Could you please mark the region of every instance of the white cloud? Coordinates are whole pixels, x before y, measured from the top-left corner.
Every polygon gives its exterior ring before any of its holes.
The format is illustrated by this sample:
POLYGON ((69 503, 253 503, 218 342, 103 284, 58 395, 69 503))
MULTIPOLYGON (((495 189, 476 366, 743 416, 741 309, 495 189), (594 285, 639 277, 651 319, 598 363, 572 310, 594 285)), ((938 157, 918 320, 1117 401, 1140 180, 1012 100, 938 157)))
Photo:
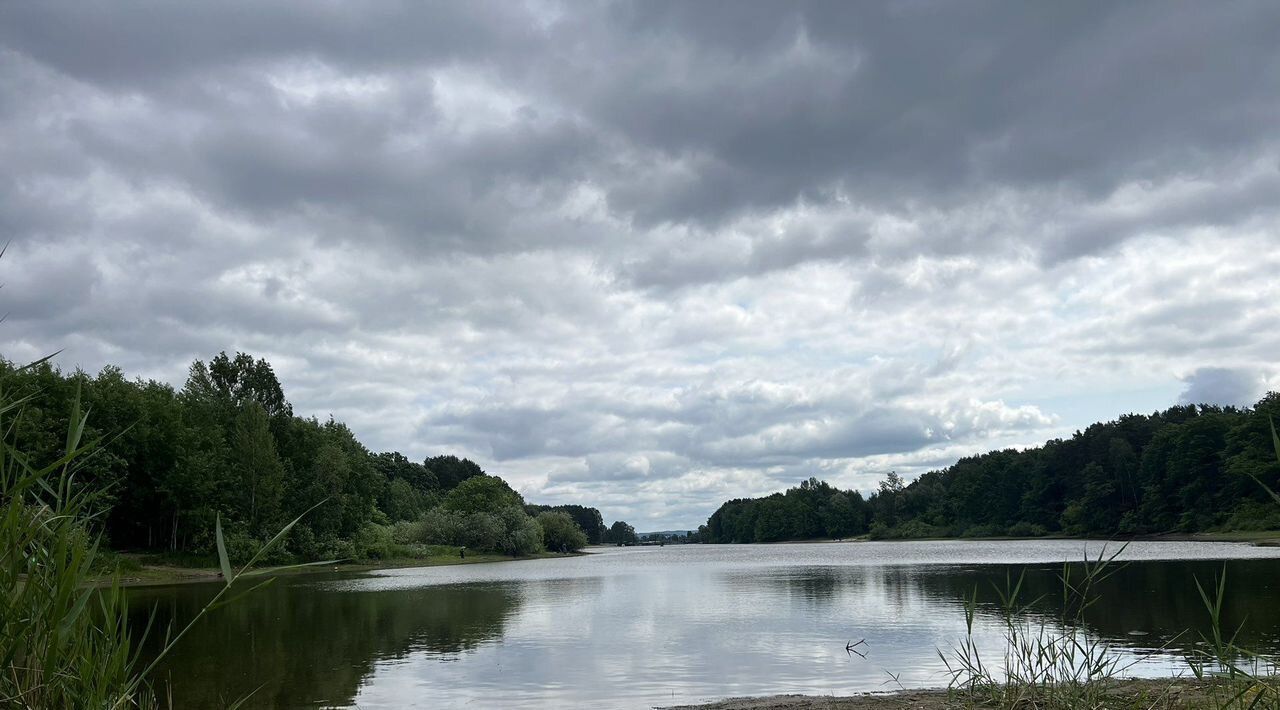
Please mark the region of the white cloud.
POLYGON ((1276 43, 1240 28, 1276 26, 1272 7, 1210 12, 1195 4, 1073 8, 1051 18, 1032 5, 980 19, 965 13, 774 5, 731 25, 705 5, 427 6, 353 16, 338 8, 254 3, 253 23, 212 5, 191 13, 41 3, 0 9, 0 230, 13 244, 3 263, 1 354, 20 360, 63 348, 60 364, 94 369, 108 363, 180 384, 192 359, 242 349, 273 361, 299 413, 342 418, 374 449, 469 455, 540 502, 581 502, 653 529, 698 525, 722 499, 771 492, 812 474, 867 491, 890 469, 911 475, 993 447, 1030 445, 1119 413, 1134 391, 1244 404, 1267 383, 1280 342, 1279 144, 1274 136, 1276 43), (1170 46, 1201 63, 1191 71, 1164 66, 1170 46))

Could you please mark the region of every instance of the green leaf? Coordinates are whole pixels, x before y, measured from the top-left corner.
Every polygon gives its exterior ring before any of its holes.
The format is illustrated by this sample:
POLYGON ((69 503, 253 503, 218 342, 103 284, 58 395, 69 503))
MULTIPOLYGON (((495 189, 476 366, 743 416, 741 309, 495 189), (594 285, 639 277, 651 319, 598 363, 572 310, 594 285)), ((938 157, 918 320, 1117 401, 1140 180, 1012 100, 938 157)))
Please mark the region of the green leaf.
POLYGON ((278 544, 290 530, 308 514, 328 501, 328 497, 317 503, 286 525, 270 540, 258 549, 257 553, 242 567, 242 572, 248 569, 270 550, 278 544))
POLYGON ((215 536, 220 565, 226 586, 232 584, 232 571, 228 555, 227 553, 220 521, 220 513, 218 513, 215 519, 215 536))
POLYGON ((17 368, 12 372, 15 374, 34 368, 52 359, 62 352, 62 350, 58 350, 51 354, 17 368))
POLYGON ((212 610, 233 603, 249 594, 270 584, 275 581, 274 577, 265 580, 229 598, 210 604, 209 609, 212 610))
POLYGON ((1276 503, 1280 504, 1280 494, 1268 486, 1259 478, 1256 475, 1250 474, 1257 484, 1263 488, 1276 503))

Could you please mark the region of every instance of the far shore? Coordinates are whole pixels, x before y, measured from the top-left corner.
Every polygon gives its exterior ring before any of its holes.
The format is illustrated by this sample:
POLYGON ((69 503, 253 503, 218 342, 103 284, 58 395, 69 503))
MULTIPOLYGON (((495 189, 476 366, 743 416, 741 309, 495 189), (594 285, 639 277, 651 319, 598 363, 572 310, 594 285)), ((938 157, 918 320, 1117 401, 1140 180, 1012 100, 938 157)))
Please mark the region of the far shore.
POLYGON ((1265 531, 1248 531, 1150 534, 1121 537, 1087 537, 1064 535, 1024 536, 943 537, 887 538, 873 539, 866 535, 849 537, 838 539, 826 538, 786 540, 768 543, 751 543, 756 544, 792 544, 870 542, 926 542, 949 541, 1029 541, 1045 540, 1068 541, 1108 542, 1121 544, 1132 541, 1167 542, 1225 542, 1248 543, 1257 546, 1280 547, 1280 530, 1265 531))
MULTIPOLYGON (((455 555, 441 555, 417 558, 394 558, 385 560, 356 562, 342 561, 332 564, 288 568, 272 574, 276 576, 340 572, 363 572, 377 570, 521 561, 578 556, 586 553, 544 553, 517 557, 495 554, 468 554, 465 558, 455 555)), ((124 553, 122 557, 138 560, 140 568, 122 572, 119 576, 120 585, 124 587, 159 586, 214 582, 223 579, 218 567, 190 567, 160 562, 145 562, 141 560, 148 556, 134 553, 124 553)), ((111 575, 103 575, 96 581, 99 586, 107 586, 113 581, 111 575)))
MULTIPOLYGON (((1187 533, 1136 536, 1128 538, 1087 538, 1068 536, 955 538, 900 538, 872 540, 866 535, 839 539, 807 539, 754 544, 796 544, 870 542, 928 542, 961 540, 972 541, 1007 541, 1070 540, 1123 543, 1131 540, 1146 541, 1236 542, 1269 547, 1280 547, 1280 531, 1187 533)), ((554 558, 588 554, 585 550, 577 553, 555 553, 547 552, 521 557, 512 557, 495 554, 468 554, 465 559, 451 554, 417 558, 396 558, 384 560, 356 562, 344 561, 331 565, 289 568, 276 573, 280 576, 326 572, 361 572, 374 570, 517 561, 554 558)), ((217 566, 186 566, 147 559, 148 555, 136 553, 120 553, 122 558, 135 560, 138 568, 120 572, 120 584, 127 587, 213 582, 222 578, 217 566)), ((111 584, 111 576, 103 575, 96 581, 101 585, 111 584)), ((615 547, 610 544, 588 546, 587 551, 615 547)))

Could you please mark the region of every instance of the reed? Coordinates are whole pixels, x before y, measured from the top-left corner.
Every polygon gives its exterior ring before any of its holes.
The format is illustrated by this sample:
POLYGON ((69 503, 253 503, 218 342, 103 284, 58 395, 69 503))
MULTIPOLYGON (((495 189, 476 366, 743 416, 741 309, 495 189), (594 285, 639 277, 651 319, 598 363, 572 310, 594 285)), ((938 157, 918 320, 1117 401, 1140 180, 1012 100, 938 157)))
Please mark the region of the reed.
POLYGON ((967 635, 948 652, 938 651, 949 677, 949 687, 963 702, 1003 708, 1074 708, 1102 706, 1116 680, 1130 665, 1106 643, 1090 635, 1084 625, 1085 611, 1100 599, 1096 588, 1123 565, 1116 560, 1125 548, 1121 547, 1109 555, 1105 546, 1095 559, 1085 558, 1081 564, 1065 563, 1059 576, 1062 587, 1062 605, 1056 618, 1032 615, 1028 610, 1041 599, 1022 600, 1023 574, 1015 580, 1007 576, 1004 588, 992 585, 999 600, 1004 650, 992 660, 984 657, 975 639, 974 626, 978 608, 978 588, 963 600, 967 635))

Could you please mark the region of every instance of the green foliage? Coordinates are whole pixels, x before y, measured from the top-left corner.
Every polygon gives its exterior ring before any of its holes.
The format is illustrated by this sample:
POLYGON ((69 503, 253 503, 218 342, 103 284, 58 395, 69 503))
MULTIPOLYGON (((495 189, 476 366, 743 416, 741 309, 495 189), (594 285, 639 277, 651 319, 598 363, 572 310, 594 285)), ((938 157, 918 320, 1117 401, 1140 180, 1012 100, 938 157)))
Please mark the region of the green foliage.
MULTIPOLYGON (((236 563, 256 556, 274 530, 314 506, 317 510, 297 524, 286 543, 267 550, 260 560, 271 564, 333 558, 374 558, 388 554, 391 544, 460 544, 465 517, 478 511, 489 515, 472 534, 486 549, 524 554, 542 545, 528 542, 528 521, 503 515, 504 508, 525 505, 519 494, 469 460, 445 455, 414 462, 397 452, 371 453, 343 423, 295 416, 269 363, 242 353, 221 354, 208 362, 194 361, 181 391, 155 381, 128 381, 118 368, 106 367, 95 377, 80 373, 64 374, 46 362, 22 370, 0 359, 0 375, 17 395, 26 396, 23 417, 14 430, 34 458, 56 459, 65 443, 65 412, 79 390, 95 411, 94 421, 85 425, 84 438, 110 443, 78 466, 77 483, 94 489, 100 528, 114 547, 165 552, 171 558, 212 559, 216 550, 216 525, 220 519, 228 556, 236 563), (381 528, 406 542, 388 542, 381 528)), ((604 534, 598 510, 581 506, 558 506, 581 524, 604 534)))
POLYGON ((840 491, 824 482, 811 478, 794 488, 762 499, 739 499, 725 503, 709 519, 702 540, 706 542, 770 542, 795 539, 840 538, 867 533, 873 512, 868 502, 856 491, 840 491))
POLYGON ((544 547, 548 550, 562 552, 568 552, 580 550, 588 544, 587 535, 568 513, 560 511, 546 511, 538 514, 536 520, 542 531, 544 547))
POLYGON ((524 507, 523 498, 501 479, 495 476, 481 475, 466 479, 447 494, 441 504, 444 509, 466 515, 477 512, 494 511, 510 506, 524 507))
POLYGON ((498 496, 494 508, 465 513, 448 509, 443 505, 433 508, 416 521, 397 524, 391 531, 391 541, 400 544, 444 545, 456 548, 465 547, 476 552, 489 552, 518 556, 537 553, 542 550, 542 530, 535 521, 526 514, 521 505, 502 505, 507 496, 498 496))
POLYGON ((134 673, 133 642, 126 624, 126 603, 118 583, 99 591, 89 584, 99 565, 99 539, 85 527, 100 503, 92 489, 77 483, 89 446, 83 442, 88 420, 75 396, 62 450, 57 455, 33 456, 18 435, 22 428, 20 409, 28 400, 0 395, 0 484, 0 698, 7 707, 133 707, 150 704, 151 698, 134 673))
POLYGON ((485 475, 484 471, 474 462, 451 455, 442 455, 428 458, 424 462, 425 468, 429 470, 436 479, 441 490, 447 491, 451 490, 469 478, 485 475))
POLYGON ((543 552, 543 533, 539 524, 525 513, 522 506, 508 506, 498 511, 497 516, 502 528, 502 535, 498 549, 502 553, 513 556, 521 556, 543 552))
MULTIPOLYGON (((240 578, 258 573, 247 570, 281 544, 286 533, 299 521, 295 519, 266 542, 233 537, 231 550, 242 541, 247 559, 239 571, 232 571, 232 557, 219 517, 215 516, 214 538, 225 585, 188 625, 165 637, 165 645, 149 665, 139 670, 129 627, 127 605, 117 577, 105 590, 94 585, 94 576, 113 561, 101 552, 101 535, 91 527, 113 499, 101 494, 91 461, 102 451, 85 435, 91 431, 77 385, 71 404, 63 447, 57 456, 33 455, 21 442, 21 408, 36 399, 30 395, 9 400, 0 389, 0 508, 0 700, 7 706, 38 708, 121 708, 157 705, 146 680, 161 658, 210 610, 233 600, 226 596, 240 578)), ((33 368, 11 368, 0 374, 0 388, 9 384, 8 379, 33 368)), ((272 581, 268 580, 248 590, 238 591, 241 595, 272 581)))
POLYGON ((464 516, 457 512, 446 510, 442 507, 437 507, 427 512, 423 517, 413 528, 415 536, 409 541, 439 545, 454 545, 461 544, 462 535, 464 527, 464 516))
POLYGON ((615 521, 610 527, 605 537, 605 542, 620 545, 637 543, 638 539, 635 529, 630 525, 623 521, 615 521))
POLYGON ((493 513, 481 511, 477 511, 463 517, 455 543, 478 551, 499 551, 502 546, 505 529, 502 521, 493 513))
POLYGON ((582 530, 586 536, 589 544, 599 544, 605 541, 608 530, 604 524, 600 511, 595 508, 578 505, 561 505, 555 506, 533 505, 526 505, 526 511, 529 515, 536 516, 545 511, 555 511, 567 513, 582 530))
POLYGON ((997 451, 963 459, 945 469, 926 473, 908 485, 893 472, 865 500, 858 491, 839 491, 813 478, 783 493, 757 499, 732 500, 723 504, 709 519, 701 541, 726 543, 845 537, 866 534, 875 539, 963 536, 967 537, 1068 535, 1097 537, 1218 530, 1280 530, 1280 517, 1269 493, 1280 488, 1280 464, 1275 459, 1268 417, 1280 413, 1280 395, 1271 393, 1249 410, 1208 406, 1180 406, 1149 415, 1126 415, 1113 422, 1095 424, 1065 440, 1053 440, 1038 448, 997 451))
POLYGON ((375 523, 367 523, 357 533, 352 541, 353 557, 362 560, 379 560, 393 557, 397 546, 393 533, 393 528, 375 523))

